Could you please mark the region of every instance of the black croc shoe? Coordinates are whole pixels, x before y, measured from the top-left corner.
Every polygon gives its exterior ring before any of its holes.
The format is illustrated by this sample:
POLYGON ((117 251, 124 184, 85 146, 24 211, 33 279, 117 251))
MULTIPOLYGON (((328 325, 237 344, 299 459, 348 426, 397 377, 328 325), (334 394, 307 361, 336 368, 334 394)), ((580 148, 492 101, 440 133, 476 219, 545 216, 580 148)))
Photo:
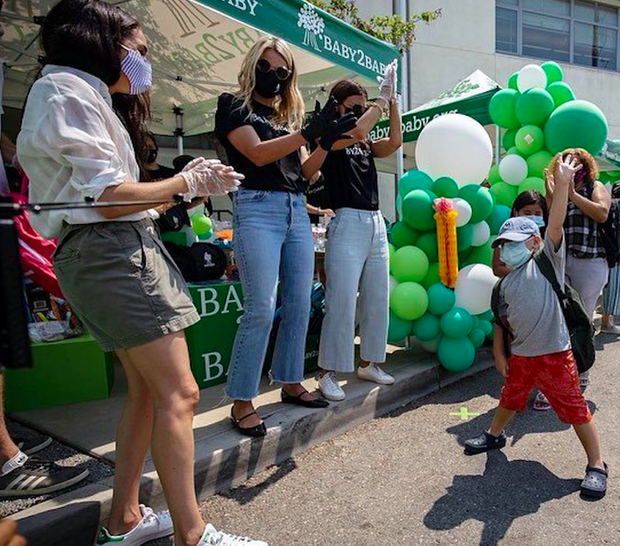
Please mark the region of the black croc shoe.
POLYGON ((235 419, 232 408, 231 411, 231 420, 236 429, 242 434, 249 437, 262 437, 266 436, 267 432, 266 426, 263 421, 258 425, 252 427, 244 428, 246 427, 241 427, 241 423, 246 419, 254 415, 258 415, 256 411, 249 413, 240 419, 235 419))
POLYGON ((487 432, 485 432, 477 437, 469 439, 465 442, 465 453, 470 455, 483 453, 488 451, 505 447, 506 443, 506 435, 502 432, 499 436, 495 437, 487 432))
POLYGON ((604 497, 607 489, 608 467, 606 463, 604 463, 604 470, 587 465, 585 477, 580 486, 581 495, 585 498, 592 499, 600 499, 604 497))

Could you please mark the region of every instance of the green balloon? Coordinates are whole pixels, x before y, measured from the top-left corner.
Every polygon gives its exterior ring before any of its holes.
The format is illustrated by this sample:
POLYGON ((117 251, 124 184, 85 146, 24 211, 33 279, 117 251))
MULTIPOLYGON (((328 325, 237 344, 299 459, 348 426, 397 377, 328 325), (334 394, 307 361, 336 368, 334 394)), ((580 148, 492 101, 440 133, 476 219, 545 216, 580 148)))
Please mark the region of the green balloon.
POLYGON ((495 205, 492 210, 490 215, 486 220, 489 225, 491 229, 491 234, 498 234, 500 229, 503 224, 511 215, 511 209, 504 205, 495 205))
POLYGON ((458 196, 459 188, 458 184, 452 178, 448 177, 439 177, 434 183, 432 188, 432 192, 438 196, 448 198, 453 198, 458 196))
POLYGON ((478 328, 482 330, 485 336, 486 336, 490 335, 493 331, 493 326, 489 320, 483 320, 481 319, 479 323, 479 324, 478 328))
POLYGON ((440 337, 433 340, 425 342, 421 341, 420 344, 422 348, 423 349, 427 352, 429 353, 436 354, 438 351, 438 347, 441 340, 441 337, 440 337))
POLYGON ((549 92, 543 89, 537 88, 528 90, 519 96, 516 107, 516 114, 519 121, 522 125, 532 125, 543 126, 546 121, 554 110, 555 106, 553 98, 549 92))
POLYGON ((429 265, 429 270, 427 274, 420 284, 426 289, 428 289, 433 285, 440 282, 439 267, 439 263, 433 263, 429 265))
POLYGON ((394 312, 390 311, 389 317, 388 334, 388 342, 392 343, 396 343, 400 342, 410 335, 412 331, 413 322, 409 320, 404 320, 397 316, 394 312))
POLYGON ((471 342, 476 349, 480 348, 484 343, 486 337, 483 331, 478 328, 473 328, 468 337, 471 342))
POLYGON ((493 250, 491 247, 491 243, 493 239, 492 237, 488 242, 481 246, 472 248, 472 249, 467 259, 467 265, 482 264, 491 267, 493 259, 493 250))
POLYGON ((557 82, 550 84, 547 88, 547 90, 553 99, 555 108, 556 108, 568 102, 572 101, 576 99, 576 97, 569 85, 564 82, 557 82))
POLYGON ((468 265, 468 259, 473 249, 473 247, 470 247, 458 252, 458 260, 459 268, 461 269, 467 265, 468 265))
POLYGON ((504 182, 499 182, 491 187, 490 191, 495 199, 495 203, 498 204, 504 205, 508 207, 512 207, 512 205, 517 196, 518 188, 515 186, 510 185, 504 182))
MULTIPOLYGON (((459 252, 463 252, 469 249, 471 245, 473 238, 473 227, 471 224, 467 224, 467 225, 457 228, 457 247, 459 252)), ((464 261, 459 258, 459 262, 464 261)))
POLYGON ((533 177, 542 178, 544 175, 544 171, 548 166, 553 157, 554 156, 545 150, 542 150, 529 156, 526 160, 528 167, 528 177, 533 177))
POLYGON ((513 147, 506 151, 506 155, 519 155, 523 157, 524 155, 524 154, 520 152, 516 146, 513 146, 513 147))
POLYGON ((421 341, 430 341, 437 338, 441 333, 440 324, 440 320, 437 316, 427 313, 413 323, 413 333, 415 337, 421 341))
POLYGON ((494 185, 498 182, 502 181, 501 177, 499 173, 499 166, 498 164, 494 164, 491 168, 487 177, 487 179, 490 185, 494 185))
POLYGON ((478 316, 474 315, 472 315, 472 329, 478 328, 480 320, 478 316))
POLYGON ((517 81, 518 77, 518 72, 512 74, 507 81, 507 87, 510 89, 516 90, 518 91, 517 81))
POLYGON ((525 191, 529 191, 531 190, 540 192, 543 195, 545 195, 546 191, 544 180, 540 178, 534 177, 528 177, 523 181, 519 187, 519 194, 525 191))
POLYGON ((454 307, 455 301, 455 292, 451 289, 440 283, 438 283, 429 287, 428 292, 428 308, 429 312, 435 315, 440 316, 448 312, 452 308, 454 307))
POLYGON ((198 235, 198 239, 201 241, 207 241, 213 236, 213 232, 210 230, 200 235, 198 235))
POLYGON ((517 131, 516 129, 510 129, 505 132, 502 138, 502 145, 505 150, 507 150, 515 146, 515 138, 517 131))
POLYGON ((413 228, 422 231, 430 231, 436 227, 434 217, 433 202, 437 197, 434 193, 424 190, 413 190, 407 194, 403 201, 403 216, 405 221, 413 228))
POLYGON ((492 195, 488 188, 473 184, 463 186, 460 190, 459 196, 467 201, 470 205, 472 209, 472 216, 469 223, 473 224, 478 223, 486 219, 490 214, 494 204, 492 195))
POLYGON ((393 245, 398 248, 408 245, 415 245, 419 237, 418 233, 406 223, 402 221, 398 221, 392 225, 390 233, 390 239, 393 245))
POLYGON ((438 249, 437 234, 433 232, 422 234, 415 245, 424 252, 428 259, 430 263, 438 262, 438 249))
POLYGON ((196 235, 203 235, 210 231, 212 227, 212 222, 210 218, 203 214, 190 217, 191 227, 193 231, 196 235))
POLYGON ((443 315, 440 320, 440 326, 442 331, 446 336, 457 339, 465 337, 471 332, 473 325, 471 314, 464 309, 458 307, 454 307, 443 315))
POLYGON ((394 254, 396 250, 396 248, 393 244, 389 243, 388 244, 389 260, 391 261, 394 254))
POLYGON ((608 132, 608 123, 602 111, 597 106, 587 101, 575 100, 566 103, 556 109, 550 117, 545 127, 545 137, 547 149, 554 154, 558 153, 568 148, 582 148, 588 151, 592 156, 596 156, 604 146, 608 132))
POLYGON ((563 77, 563 71, 559 64, 555 62, 551 61, 547 61, 540 66, 547 75, 547 86, 548 86, 556 82, 562 81, 563 77))
POLYGON ((475 349, 470 340, 466 337, 459 339, 455 339, 445 336, 439 341, 438 355, 439 361, 446 369, 452 372, 461 372, 466 370, 471 367, 474 362, 476 353, 475 349))
POLYGON ((404 174, 399 181, 398 186, 399 195, 403 198, 411 191, 415 189, 431 190, 433 186, 433 179, 425 173, 421 171, 412 169, 404 174))
POLYGON ((485 311, 485 312, 478 315, 477 316, 480 321, 486 321, 490 322, 494 320, 494 316, 492 310, 488 309, 490 310, 485 311))
POLYGON ((540 127, 533 125, 527 125, 518 130, 515 139, 515 145, 518 151, 523 154, 528 156, 542 150, 544 146, 544 132, 540 127))
POLYGON ((489 113, 492 120, 498 126, 508 129, 514 129, 518 128, 520 124, 516 114, 516 107, 519 94, 515 89, 503 89, 495 94, 492 98, 489 104, 489 113))
POLYGON ((406 282, 419 282, 425 277, 428 272, 429 264, 429 260, 422 250, 413 246, 405 246, 398 249, 395 253, 392 260, 392 273, 399 283, 406 282))
POLYGON ((390 296, 390 306, 393 312, 400 318, 406 320, 415 320, 421 317, 427 311, 428 305, 428 296, 426 290, 419 284, 412 282, 404 282, 395 287, 390 296))

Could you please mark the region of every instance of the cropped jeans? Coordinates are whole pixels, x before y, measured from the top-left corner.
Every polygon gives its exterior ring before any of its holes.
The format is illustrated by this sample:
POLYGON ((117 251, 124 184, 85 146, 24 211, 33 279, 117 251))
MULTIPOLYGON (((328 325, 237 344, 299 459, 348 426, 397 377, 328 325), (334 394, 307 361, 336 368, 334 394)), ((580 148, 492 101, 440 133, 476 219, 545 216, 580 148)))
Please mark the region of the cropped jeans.
POLYGON ((354 345, 356 318, 359 317, 359 332, 361 340, 361 359, 375 363, 385 363, 387 339, 389 295, 388 243, 385 224, 380 212, 341 208, 329 225, 325 259, 326 285, 326 313, 322 328, 319 356, 319 367, 325 371, 354 372, 354 345))
POLYGON ((234 233, 233 246, 244 293, 244 309, 234 343, 225 395, 234 400, 250 401, 257 396, 274 316, 279 280, 281 301, 281 317, 270 374, 273 381, 283 384, 298 383, 304 379, 304 356, 311 304, 311 295, 314 266, 314 255, 311 229, 303 195, 284 192, 241 189, 233 196, 233 221, 234 233))

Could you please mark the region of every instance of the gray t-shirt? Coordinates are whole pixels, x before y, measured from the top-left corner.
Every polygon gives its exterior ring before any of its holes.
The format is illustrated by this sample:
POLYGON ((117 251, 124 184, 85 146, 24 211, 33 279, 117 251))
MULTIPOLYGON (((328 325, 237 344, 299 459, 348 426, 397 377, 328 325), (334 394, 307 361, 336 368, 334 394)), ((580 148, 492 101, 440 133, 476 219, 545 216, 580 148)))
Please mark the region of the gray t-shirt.
MULTIPOLYGON (((504 278, 500 287, 500 315, 506 318, 514 336, 511 346, 512 355, 525 357, 534 357, 561 352, 570 349, 570 337, 558 299, 552 287, 540 270, 534 259, 530 259, 527 263, 509 274, 504 278)), ((564 240, 556 253, 550 239, 546 238, 543 251, 552 263, 560 286, 564 286, 566 253, 564 240)))

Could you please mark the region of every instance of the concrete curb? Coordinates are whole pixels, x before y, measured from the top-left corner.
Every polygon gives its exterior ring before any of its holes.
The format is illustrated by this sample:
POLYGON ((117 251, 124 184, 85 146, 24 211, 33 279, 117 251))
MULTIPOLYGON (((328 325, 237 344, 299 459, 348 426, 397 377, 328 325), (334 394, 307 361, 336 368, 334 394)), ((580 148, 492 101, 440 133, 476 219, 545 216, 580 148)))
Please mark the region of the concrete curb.
MULTIPOLYGON (((277 412, 276 406, 264 417, 268 427, 267 437, 260 439, 241 438, 232 430, 207 440, 197 440, 195 469, 197 494, 200 500, 235 487, 269 466, 279 464, 317 444, 341 434, 360 424, 386 414, 395 409, 493 366, 492 354, 488 349, 479 353, 476 363, 467 372, 450 374, 438 365, 434 359, 416 352, 402 351, 392 356, 386 369, 395 376, 396 383, 388 388, 355 380, 348 383, 346 400, 321 410, 313 410, 292 406, 277 412)), ((112 477, 49 500, 15 515, 21 533, 28 539, 29 546, 92 546, 100 521, 105 520, 110 508, 112 493, 112 477)), ((150 459, 145 466, 141 489, 141 501, 155 508, 163 507, 165 502, 159 478, 150 459)))

